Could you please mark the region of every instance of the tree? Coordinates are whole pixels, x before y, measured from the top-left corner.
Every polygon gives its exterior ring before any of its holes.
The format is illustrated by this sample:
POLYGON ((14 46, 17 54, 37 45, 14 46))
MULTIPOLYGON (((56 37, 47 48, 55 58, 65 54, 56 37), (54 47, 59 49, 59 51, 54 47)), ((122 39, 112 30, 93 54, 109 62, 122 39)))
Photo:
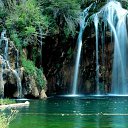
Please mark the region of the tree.
POLYGON ((12 6, 7 4, 7 2, 5 8, 6 8, 8 12, 10 12, 6 19, 5 24, 5 25, 9 31, 13 41, 15 41, 15 37, 17 37, 20 41, 21 39, 21 45, 25 45, 25 46, 32 43, 37 43, 37 37, 40 36, 39 31, 39 26, 43 32, 42 32, 44 35, 48 25, 48 21, 47 17, 42 15, 40 9, 37 5, 37 2, 34 0, 28 0, 26 1, 22 1, 19 3, 18 4, 15 2, 11 3, 13 4, 12 6))
POLYGON ((38 0, 40 4, 42 12, 43 15, 47 15, 49 17, 51 24, 49 26, 49 33, 54 34, 60 34, 64 33, 67 37, 70 35, 74 36, 76 32, 76 28, 78 27, 79 19, 80 9, 81 11, 80 7, 80 3, 79 5, 78 0, 71 0, 73 1, 67 0, 62 0, 64 1, 58 0, 38 0))

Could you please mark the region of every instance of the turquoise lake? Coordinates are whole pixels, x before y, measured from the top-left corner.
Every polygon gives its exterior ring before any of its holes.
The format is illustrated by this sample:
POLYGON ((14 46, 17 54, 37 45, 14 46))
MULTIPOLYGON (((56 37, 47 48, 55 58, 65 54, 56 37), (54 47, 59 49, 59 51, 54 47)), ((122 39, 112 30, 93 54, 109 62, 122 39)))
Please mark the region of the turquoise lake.
POLYGON ((12 121, 9 128, 128 128, 128 97, 100 97, 88 96, 86 97, 72 98, 56 97, 50 98, 43 100, 29 100, 30 104, 30 106, 25 108, 18 108, 19 112, 15 120, 12 121))

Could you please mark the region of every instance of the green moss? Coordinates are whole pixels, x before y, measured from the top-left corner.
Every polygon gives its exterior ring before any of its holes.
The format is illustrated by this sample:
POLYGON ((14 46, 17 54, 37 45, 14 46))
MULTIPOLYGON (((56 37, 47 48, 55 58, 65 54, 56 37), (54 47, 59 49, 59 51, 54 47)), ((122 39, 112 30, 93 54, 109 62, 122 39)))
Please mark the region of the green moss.
POLYGON ((32 53, 32 59, 34 63, 35 64, 38 57, 41 57, 41 53, 40 49, 38 50, 37 51, 38 47, 34 47, 33 45, 32 51, 33 55, 32 53))
POLYGON ((21 41, 21 39, 19 38, 17 33, 13 31, 10 37, 11 39, 14 43, 17 48, 20 49, 22 48, 21 41))
POLYGON ((26 31, 25 29, 25 34, 28 36, 32 35, 30 34, 35 34, 36 32, 36 31, 35 27, 31 26, 27 27, 25 27, 26 31))
POLYGON ((22 58, 21 62, 22 60, 22 65, 24 68, 26 73, 28 73, 30 75, 34 75, 35 72, 36 74, 36 69, 34 63, 32 61, 25 59, 27 58, 22 58))
POLYGON ((68 56, 68 58, 71 58, 73 55, 73 49, 70 47, 67 52, 68 56))
POLYGON ((45 15, 49 16, 51 21, 49 22, 52 24, 49 24, 49 30, 51 34, 55 34, 60 33, 58 34, 62 33, 65 34, 66 37, 69 37, 70 35, 74 36, 76 34, 76 30, 79 20, 78 21, 80 10, 80 3, 79 5, 78 0, 71 0, 73 1, 67 0, 54 0, 50 1, 46 0, 38 0, 40 4, 42 13, 45 15), (50 31, 53 30, 55 31, 50 31))
POLYGON ((39 68, 35 67, 34 63, 32 61, 25 59, 27 58, 22 58, 22 66, 24 67, 25 71, 28 75, 30 75, 34 76, 34 77, 36 81, 37 85, 40 89, 45 88, 46 84, 46 80, 44 79, 43 70, 41 69, 37 69, 39 68))
POLYGON ((19 39, 20 41, 21 39, 20 45, 22 46, 26 46, 30 44, 32 45, 33 43, 35 44, 39 43, 37 41, 37 37, 39 36, 39 32, 38 28, 40 27, 42 31, 43 35, 45 35, 45 32, 49 23, 48 23, 49 21, 47 17, 48 16, 43 16, 41 13, 40 7, 38 6, 37 1, 33 0, 29 0, 22 2, 21 0, 20 4, 14 4, 11 9, 12 10, 7 10, 9 11, 9 15, 6 16, 5 25, 6 29, 7 28, 10 35, 12 34, 12 31, 15 31, 15 34, 19 35, 16 38, 16 35, 12 35, 14 36, 14 41, 19 39))
POLYGON ((40 69, 36 68, 36 80, 38 87, 42 89, 43 87, 44 89, 46 85, 46 81, 43 77, 43 71, 40 69))
POLYGON ((4 105, 16 103, 15 100, 7 99, 1 99, 0 102, 1 105, 4 105))

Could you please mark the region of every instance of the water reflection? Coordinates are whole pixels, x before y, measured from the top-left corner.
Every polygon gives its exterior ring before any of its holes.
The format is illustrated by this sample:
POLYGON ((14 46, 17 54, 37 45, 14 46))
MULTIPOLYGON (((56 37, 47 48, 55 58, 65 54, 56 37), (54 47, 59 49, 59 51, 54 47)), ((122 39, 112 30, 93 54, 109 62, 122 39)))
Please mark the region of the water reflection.
POLYGON ((128 100, 117 100, 113 102, 111 102, 111 110, 112 110, 110 114, 112 119, 111 128, 127 128, 128 127, 128 123, 127 122, 128 118, 126 114, 128 107, 125 102, 126 101, 128 100))
POLYGON ((83 108, 81 107, 84 107, 80 104, 79 100, 75 100, 74 98, 74 110, 75 108, 74 115, 75 113, 74 120, 74 124, 73 128, 80 128, 81 126, 82 123, 83 125, 83 117, 82 116, 83 112, 83 108))
POLYGON ((42 100, 30 101, 30 107, 26 109, 20 109, 20 111, 16 119, 11 123, 10 128, 21 128, 72 128, 127 128, 128 126, 127 119, 128 121, 128 101, 127 97, 88 97, 84 98, 53 98, 45 100, 42 100))
POLYGON ((126 105, 127 100, 115 98, 113 99, 114 98, 110 99, 106 98, 104 99, 97 99, 90 101, 84 101, 85 104, 83 106, 83 102, 80 100, 76 100, 76 98, 73 102, 75 111, 74 117, 73 115, 74 121, 72 122, 73 124, 73 128, 100 128, 104 127, 109 128, 127 128, 128 126, 127 119, 128 121, 128 114, 125 113, 128 112, 128 108, 127 103, 126 105))

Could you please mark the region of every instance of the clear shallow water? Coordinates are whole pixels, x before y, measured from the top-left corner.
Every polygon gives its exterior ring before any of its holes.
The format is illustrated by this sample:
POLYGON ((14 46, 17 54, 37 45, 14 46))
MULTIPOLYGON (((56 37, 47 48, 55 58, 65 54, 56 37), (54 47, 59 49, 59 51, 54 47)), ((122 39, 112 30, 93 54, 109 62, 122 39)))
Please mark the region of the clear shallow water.
POLYGON ((30 100, 30 106, 29 108, 25 108, 19 109, 19 113, 15 120, 11 123, 9 128, 128 128, 128 97, 97 97, 92 96, 92 97, 71 98, 49 98, 45 100, 30 100))

